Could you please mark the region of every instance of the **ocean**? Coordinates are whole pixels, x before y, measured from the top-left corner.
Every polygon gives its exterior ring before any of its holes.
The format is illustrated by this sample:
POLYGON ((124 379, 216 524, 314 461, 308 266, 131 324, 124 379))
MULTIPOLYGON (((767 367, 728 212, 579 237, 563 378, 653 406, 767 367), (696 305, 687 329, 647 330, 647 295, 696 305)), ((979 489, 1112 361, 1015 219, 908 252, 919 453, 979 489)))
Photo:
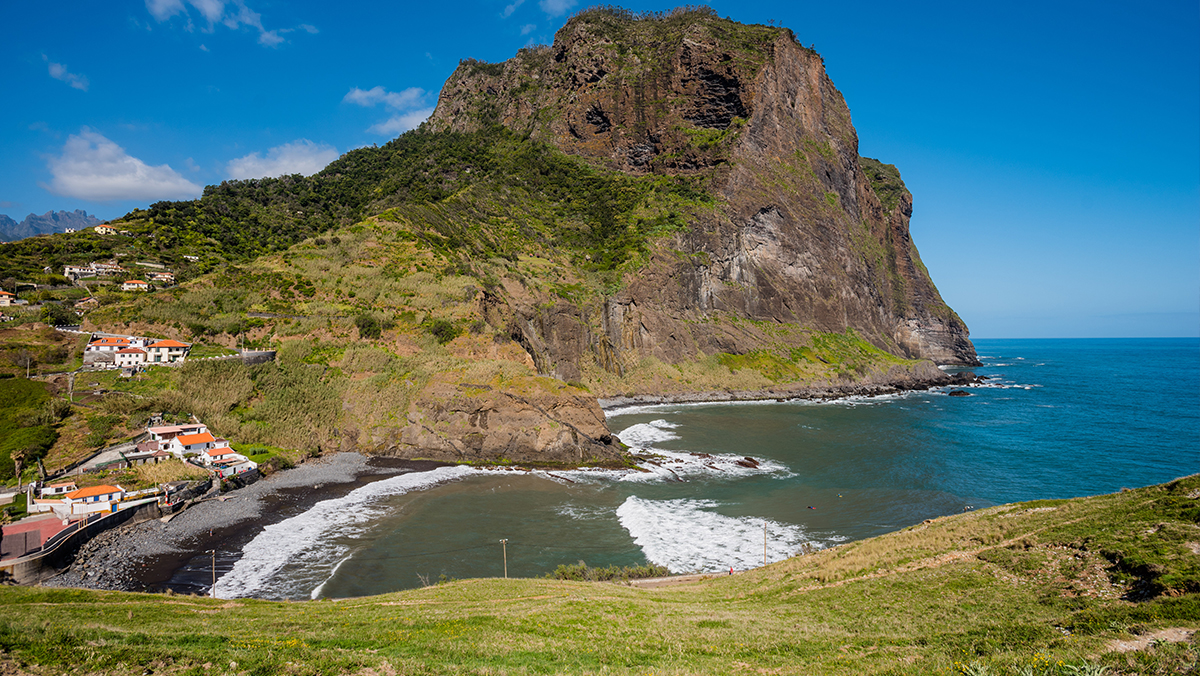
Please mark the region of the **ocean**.
POLYGON ((984 384, 869 398, 811 401, 649 406, 612 412, 608 425, 626 444, 656 457, 639 471, 580 470, 547 472, 449 467, 379 479, 266 528, 243 548, 240 558, 217 581, 217 596, 299 599, 377 594, 459 578, 508 576, 530 578, 579 561, 595 566, 657 563, 676 573, 746 569, 809 550, 897 530, 930 518, 1021 500, 1086 496, 1157 483, 1200 471, 1200 339, 976 340, 984 384), (951 390, 966 390, 971 396, 949 396, 951 390))

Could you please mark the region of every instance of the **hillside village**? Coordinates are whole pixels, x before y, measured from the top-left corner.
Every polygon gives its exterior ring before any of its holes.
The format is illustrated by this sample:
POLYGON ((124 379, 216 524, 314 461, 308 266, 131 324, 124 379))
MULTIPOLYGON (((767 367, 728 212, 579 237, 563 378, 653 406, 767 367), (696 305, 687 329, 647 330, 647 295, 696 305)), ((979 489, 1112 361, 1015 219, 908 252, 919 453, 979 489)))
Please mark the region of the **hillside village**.
POLYGON ((95 523, 100 518, 155 503, 164 514, 183 508, 185 500, 205 499, 215 494, 229 478, 239 477, 243 484, 257 479, 258 463, 233 449, 228 440, 214 436, 205 424, 197 422, 183 425, 160 425, 147 427, 132 450, 97 454, 98 462, 81 466, 77 471, 24 485, 23 495, 27 517, 3 526, 3 538, 0 542, 0 561, 37 557, 59 544, 67 536, 95 523), (119 484, 98 483, 89 485, 88 475, 128 468, 177 461, 202 471, 208 475, 207 481, 175 481, 133 491, 119 484), (116 455, 104 460, 103 455, 116 455))
MULTIPOLYGON (((38 469, 38 478, 25 484, 18 474, 15 488, 0 492, 3 520, 18 519, 3 526, 3 538, 0 542, 0 560, 8 561, 39 556, 60 544, 71 534, 124 511, 156 504, 162 513, 181 508, 181 501, 210 497, 224 487, 235 487, 227 481, 237 476, 239 486, 258 479, 258 463, 233 448, 229 440, 214 435, 207 425, 192 416, 190 422, 166 425, 161 414, 153 414, 131 439, 99 448, 71 464, 48 471, 40 459, 30 459, 25 465, 38 469), (146 472, 148 466, 163 466, 162 472, 146 472)), ((70 375, 72 383, 86 375, 119 370, 119 379, 143 378, 154 367, 178 367, 186 363, 193 345, 173 339, 106 333, 85 333, 62 327, 54 334, 86 337, 70 375)), ((103 402, 84 391, 77 396, 73 389, 62 393, 64 404, 92 407, 84 401, 103 402)), ((119 518, 112 525, 125 522, 119 518)))

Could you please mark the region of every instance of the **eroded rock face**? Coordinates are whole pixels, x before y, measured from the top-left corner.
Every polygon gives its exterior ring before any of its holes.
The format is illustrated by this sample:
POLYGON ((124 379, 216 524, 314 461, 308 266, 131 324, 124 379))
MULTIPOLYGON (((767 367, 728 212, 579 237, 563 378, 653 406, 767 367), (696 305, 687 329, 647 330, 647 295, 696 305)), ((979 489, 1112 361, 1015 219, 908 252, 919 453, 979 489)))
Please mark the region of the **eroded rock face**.
POLYGON ((491 119, 611 168, 634 173, 648 172, 706 176, 721 199, 714 213, 695 217, 688 230, 660 242, 648 266, 626 277, 624 288, 601 307, 575 307, 564 303, 548 308, 510 293, 500 300, 515 338, 530 351, 541 372, 569 380, 578 377, 581 358, 619 365, 624 359, 652 356, 670 363, 721 352, 744 353, 763 344, 755 328, 712 319, 731 316, 837 332, 852 328, 878 347, 898 356, 929 359, 941 364, 977 364, 965 325, 942 300, 908 235, 913 200, 893 167, 861 158, 848 107, 815 52, 801 46, 787 29, 740 25, 699 11, 643 21, 591 11, 569 21, 551 47, 523 51, 504 64, 463 63, 446 84, 430 123, 436 129, 469 131, 491 119))
POLYGON ((527 379, 518 386, 499 388, 484 384, 454 383, 452 377, 429 384, 407 412, 407 425, 399 429, 397 438, 385 440, 376 447, 376 452, 408 458, 424 458, 490 464, 507 461, 527 463, 571 465, 619 464, 624 453, 608 433, 603 412, 595 399, 564 387, 547 379, 527 379))

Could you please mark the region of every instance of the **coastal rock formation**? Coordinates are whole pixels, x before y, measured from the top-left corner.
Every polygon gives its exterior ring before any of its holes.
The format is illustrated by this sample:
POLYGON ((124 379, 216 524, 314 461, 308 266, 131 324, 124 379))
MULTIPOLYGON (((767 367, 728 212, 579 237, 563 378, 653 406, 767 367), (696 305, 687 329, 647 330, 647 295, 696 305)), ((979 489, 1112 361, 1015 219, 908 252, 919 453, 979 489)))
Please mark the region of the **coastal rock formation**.
POLYGON ((710 185, 720 198, 710 213, 692 216, 687 228, 661 241, 642 271, 626 276, 624 287, 600 308, 529 303, 506 297, 516 334, 545 372, 567 380, 578 377, 581 360, 594 359, 602 364, 649 356, 670 363, 716 353, 744 353, 764 346, 752 325, 714 320, 731 317, 839 333, 851 328, 875 346, 897 356, 969 365, 978 363, 964 323, 941 299, 908 233, 913 200, 894 166, 858 156, 858 141, 846 103, 826 73, 821 56, 800 44, 788 29, 736 24, 705 10, 678 10, 666 15, 634 16, 619 9, 594 9, 572 18, 557 34, 553 46, 527 49, 501 65, 465 60, 447 82, 428 126, 436 130, 471 131, 495 122, 608 168, 630 173, 691 176, 710 185))
POLYGON ((405 458, 435 458, 462 462, 489 463, 512 461, 541 464, 588 465, 619 463, 622 455, 621 447, 608 433, 604 414, 595 398, 568 391, 575 388, 530 377, 519 387, 494 388, 485 384, 457 383, 444 379, 428 386, 407 412, 407 425, 399 430, 398 437, 378 446, 378 452, 405 458))

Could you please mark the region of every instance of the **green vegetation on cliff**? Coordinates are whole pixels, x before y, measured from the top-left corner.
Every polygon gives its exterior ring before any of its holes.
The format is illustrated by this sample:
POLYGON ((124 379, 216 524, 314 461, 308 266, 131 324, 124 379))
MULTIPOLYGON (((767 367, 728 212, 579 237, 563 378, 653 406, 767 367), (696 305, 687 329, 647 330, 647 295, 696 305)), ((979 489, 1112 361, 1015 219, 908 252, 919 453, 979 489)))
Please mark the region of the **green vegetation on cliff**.
POLYGON ((1200 654, 1188 632, 1200 623, 1200 571, 1194 551, 1199 515, 1200 476, 1093 498, 1012 504, 934 520, 894 533, 800 556, 734 576, 717 575, 703 581, 646 589, 605 582, 483 579, 459 581, 384 596, 289 603, 37 588, 1 588, 0 601, 9 611, 0 622, 0 651, 17 672, 140 673, 200 674, 221 672, 263 674, 736 674, 747 673, 857 675, 991 674, 997 676, 1100 674, 1119 676, 1195 673, 1200 654), (1117 643, 1132 644, 1138 649, 1120 652, 1117 643))

